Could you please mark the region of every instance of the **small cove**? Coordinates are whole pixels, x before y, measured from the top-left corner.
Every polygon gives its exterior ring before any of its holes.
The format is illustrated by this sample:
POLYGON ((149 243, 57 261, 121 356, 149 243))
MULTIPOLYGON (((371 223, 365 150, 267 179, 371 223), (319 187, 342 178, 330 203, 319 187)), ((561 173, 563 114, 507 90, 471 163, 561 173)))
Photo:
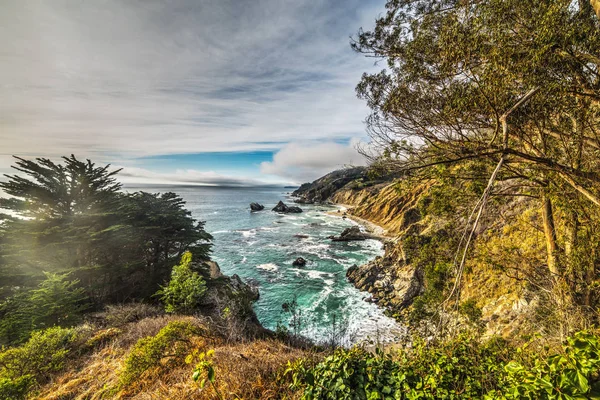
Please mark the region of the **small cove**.
POLYGON ((333 243, 326 237, 338 234, 344 229, 357 223, 335 215, 336 206, 300 205, 304 212, 300 214, 280 214, 270 211, 279 200, 293 204, 285 188, 230 188, 166 186, 151 187, 128 187, 127 191, 144 190, 152 193, 174 191, 186 200, 186 208, 190 210, 195 218, 206 222, 206 230, 214 236, 212 257, 226 274, 238 274, 243 280, 259 287, 261 297, 254 307, 260 321, 267 328, 275 330, 279 322, 287 326, 289 316, 282 311, 282 304, 295 298, 302 316, 302 334, 317 341, 326 340, 331 333, 334 318, 339 329, 340 322, 347 327, 343 342, 349 344, 371 339, 383 342, 395 340, 402 334, 403 328, 392 319, 384 315, 383 310, 363 300, 370 295, 356 289, 345 278, 345 271, 354 264, 363 264, 383 253, 381 241, 375 240, 333 243), (257 202, 266 206, 264 211, 250 213, 249 202, 257 202), (296 267, 291 264, 298 257, 302 257, 308 261, 304 267, 296 267))

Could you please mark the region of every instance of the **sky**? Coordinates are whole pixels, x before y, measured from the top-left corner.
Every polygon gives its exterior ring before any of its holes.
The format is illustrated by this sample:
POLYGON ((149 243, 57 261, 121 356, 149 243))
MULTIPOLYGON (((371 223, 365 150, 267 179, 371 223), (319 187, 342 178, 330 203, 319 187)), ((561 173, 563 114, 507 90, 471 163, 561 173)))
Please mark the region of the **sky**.
POLYGON ((334 169, 366 163, 355 150, 357 143, 366 141, 364 121, 369 112, 363 101, 356 98, 354 89, 362 74, 379 69, 372 60, 350 50, 349 40, 360 28, 369 29, 384 10, 384 1, 346 0, 163 0, 1 0, 0 5, 0 174, 11 172, 12 156, 57 158, 70 154, 123 168, 119 179, 126 183, 173 183, 225 185, 297 184, 313 180, 334 169))

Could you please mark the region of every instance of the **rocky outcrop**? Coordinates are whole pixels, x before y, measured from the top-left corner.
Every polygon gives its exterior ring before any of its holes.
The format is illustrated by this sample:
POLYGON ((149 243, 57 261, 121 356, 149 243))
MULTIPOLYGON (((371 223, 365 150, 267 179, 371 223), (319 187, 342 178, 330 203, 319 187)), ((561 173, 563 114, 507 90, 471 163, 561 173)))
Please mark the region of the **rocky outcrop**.
POLYGON ((361 241, 372 237, 368 233, 362 232, 358 226, 353 226, 348 228, 347 228, 338 236, 331 236, 328 238, 335 242, 361 241))
POLYGON ((264 210, 265 206, 258 203, 253 202, 253 203, 250 204, 250 207, 251 211, 255 212, 259 211, 264 210))
POLYGON ((279 203, 271 210, 280 213, 302 213, 303 211, 300 207, 294 206, 288 206, 281 201, 279 201, 279 203))
POLYGON ((223 310, 228 309, 229 314, 245 331, 251 335, 263 335, 269 333, 260 323, 253 309, 253 305, 259 298, 259 292, 257 286, 252 286, 246 283, 237 275, 227 276, 222 273, 217 263, 213 261, 209 261, 201 264, 193 264, 195 269, 201 272, 206 282, 207 290, 201 302, 201 313, 210 317, 218 318, 222 317, 223 310))
POLYGON ((297 259, 293 261, 292 265, 296 267, 304 267, 306 264, 307 263, 305 259, 301 257, 298 257, 297 259))
POLYGON ((385 255, 363 265, 350 267, 346 274, 348 280, 361 290, 372 293, 373 301, 395 313, 400 311, 411 305, 415 298, 424 292, 424 279, 422 267, 409 264, 398 252, 395 243, 389 242, 385 246, 385 255))
POLYGON ((311 183, 306 183, 301 186, 291 194, 297 198, 295 202, 303 204, 322 203, 328 201, 333 194, 349 183, 366 177, 367 168, 363 167, 355 167, 334 171, 311 183))

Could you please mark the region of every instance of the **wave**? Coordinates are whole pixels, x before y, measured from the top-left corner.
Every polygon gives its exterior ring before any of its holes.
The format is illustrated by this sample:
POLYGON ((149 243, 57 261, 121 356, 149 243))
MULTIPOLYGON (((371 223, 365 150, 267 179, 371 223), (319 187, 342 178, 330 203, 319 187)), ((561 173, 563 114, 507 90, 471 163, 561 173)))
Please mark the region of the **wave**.
POLYGON ((259 269, 270 272, 276 272, 279 270, 279 266, 273 263, 268 263, 264 264, 261 264, 256 266, 257 269, 259 269))
POLYGON ((245 237, 251 237, 256 235, 256 229, 239 229, 236 231, 234 232, 240 233, 245 237))

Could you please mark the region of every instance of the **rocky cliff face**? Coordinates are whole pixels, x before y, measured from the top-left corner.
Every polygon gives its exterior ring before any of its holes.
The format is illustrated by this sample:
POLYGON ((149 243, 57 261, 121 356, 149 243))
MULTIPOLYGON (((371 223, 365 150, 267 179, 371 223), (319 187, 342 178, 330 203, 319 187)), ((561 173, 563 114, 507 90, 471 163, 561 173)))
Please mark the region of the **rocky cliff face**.
MULTIPOLYGON (((304 185, 293 194, 306 201, 328 201, 347 206, 349 214, 372 222, 385 229, 389 238, 385 245, 385 254, 364 265, 351 267, 347 272, 347 278, 358 288, 372 294, 372 301, 385 308, 393 315, 404 318, 415 300, 426 293, 429 286, 443 284, 425 276, 443 267, 443 260, 452 259, 455 251, 453 242, 460 233, 448 229, 448 221, 443 218, 423 214, 423 205, 432 201, 432 196, 437 196, 434 182, 421 183, 407 187, 394 180, 367 185, 363 184, 366 172, 362 171, 356 180, 343 180, 345 184, 332 184, 332 177, 353 177, 335 172, 310 184, 304 185)), ((490 216, 484 221, 477 233, 478 237, 471 251, 463 284, 461 298, 475 303, 481 314, 477 323, 489 334, 511 335, 519 332, 524 323, 535 312, 537 295, 529 290, 527 285, 499 271, 496 264, 506 261, 499 250, 528 252, 528 263, 534 264, 543 258, 543 250, 535 244, 540 233, 534 230, 525 233, 526 226, 537 224, 535 218, 520 223, 510 222, 520 215, 525 215, 529 204, 511 201, 496 209, 490 209, 490 216), (531 242, 517 241, 518 234, 527 234, 531 242), (506 233, 510 229, 515 236, 514 242, 506 233)), ((514 268, 526 268, 516 260, 514 268)))
POLYGON ((362 179, 366 176, 367 171, 365 167, 355 167, 332 172, 322 177, 311 183, 305 183, 291 194, 297 198, 297 203, 320 203, 329 201, 332 195, 349 183, 362 179))
POLYGON ((202 273, 206 281, 207 287, 207 291, 202 301, 202 314, 219 319, 225 317, 234 322, 250 336, 261 336, 268 333, 266 329, 262 327, 253 309, 253 303, 259 299, 259 292, 257 288, 246 283, 237 275, 227 276, 222 273, 217 263, 213 261, 209 261, 196 266, 202 273))

